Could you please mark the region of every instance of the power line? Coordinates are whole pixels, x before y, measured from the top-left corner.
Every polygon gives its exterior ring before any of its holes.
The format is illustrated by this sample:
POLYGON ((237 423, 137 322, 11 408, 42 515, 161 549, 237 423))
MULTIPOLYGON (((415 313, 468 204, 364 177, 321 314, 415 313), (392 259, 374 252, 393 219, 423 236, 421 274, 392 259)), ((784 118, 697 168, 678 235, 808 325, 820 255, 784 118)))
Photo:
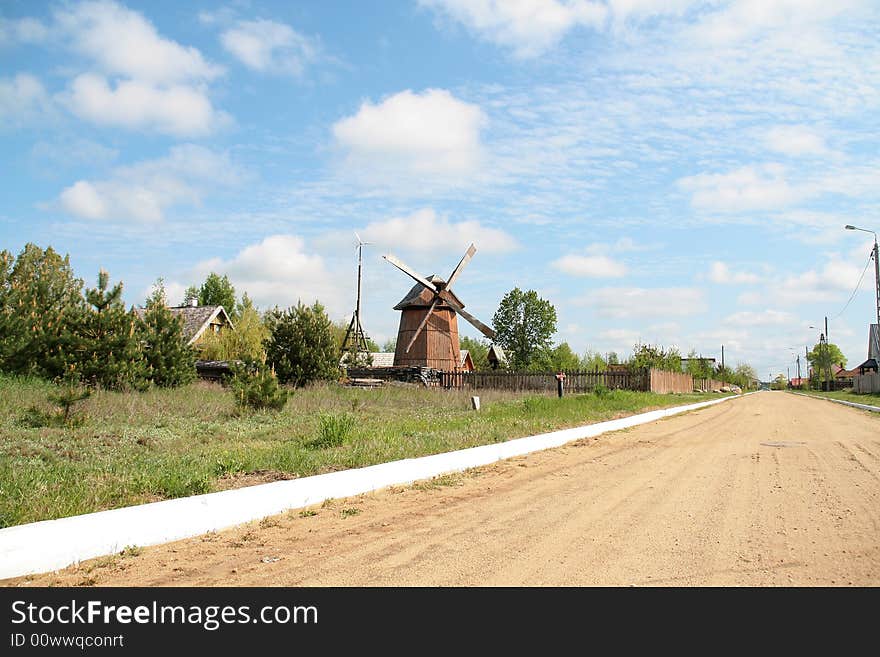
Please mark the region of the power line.
POLYGON ((871 253, 868 258, 864 269, 854 290, 849 299, 841 311, 830 319, 836 319, 840 317, 847 308, 852 301, 859 290, 865 274, 871 262, 873 257, 873 253, 871 253))

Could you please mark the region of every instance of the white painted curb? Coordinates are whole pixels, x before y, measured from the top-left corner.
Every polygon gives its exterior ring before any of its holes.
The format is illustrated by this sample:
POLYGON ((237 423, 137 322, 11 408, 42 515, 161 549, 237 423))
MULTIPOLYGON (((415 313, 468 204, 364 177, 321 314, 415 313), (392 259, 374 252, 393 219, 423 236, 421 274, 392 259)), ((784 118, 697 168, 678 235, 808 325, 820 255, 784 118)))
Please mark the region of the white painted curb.
POLYGON ((789 391, 793 394, 811 398, 816 398, 841 404, 861 409, 880 413, 880 407, 873 406, 869 405, 826 397, 819 395, 811 395, 799 392, 789 391))
POLYGON ((230 527, 283 512, 316 504, 331 498, 342 498, 492 463, 496 461, 560 446, 569 442, 658 420, 670 416, 737 398, 731 395, 720 399, 658 410, 609 421, 445 453, 290 480, 40 522, 0 529, 0 579, 56 570, 86 559, 117 553, 129 546, 145 546, 168 542, 230 527))

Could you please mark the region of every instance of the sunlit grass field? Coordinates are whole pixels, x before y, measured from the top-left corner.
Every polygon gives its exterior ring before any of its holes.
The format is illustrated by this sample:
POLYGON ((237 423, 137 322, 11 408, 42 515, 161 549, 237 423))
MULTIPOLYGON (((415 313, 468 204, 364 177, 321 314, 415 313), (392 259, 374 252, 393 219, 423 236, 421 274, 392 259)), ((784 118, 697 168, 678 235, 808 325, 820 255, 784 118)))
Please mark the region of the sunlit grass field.
POLYGON ((0 526, 9 526, 287 478, 292 478, 465 448, 614 418, 652 408, 684 404, 719 397, 711 394, 664 395, 624 391, 565 396, 531 396, 501 391, 480 391, 481 411, 472 411, 469 392, 392 385, 370 390, 326 384, 296 390, 282 412, 238 415, 230 392, 218 384, 199 382, 180 388, 127 393, 98 391, 74 408, 81 424, 69 427, 35 426, 28 409, 52 410, 47 397, 56 389, 53 384, 34 379, 0 376, 0 526))

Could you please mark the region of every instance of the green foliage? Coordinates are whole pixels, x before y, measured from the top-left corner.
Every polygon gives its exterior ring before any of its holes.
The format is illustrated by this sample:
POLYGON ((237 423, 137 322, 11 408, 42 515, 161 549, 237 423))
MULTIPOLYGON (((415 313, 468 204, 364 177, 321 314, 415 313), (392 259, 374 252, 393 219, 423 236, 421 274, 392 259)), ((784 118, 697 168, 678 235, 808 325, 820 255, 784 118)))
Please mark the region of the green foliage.
POLYGON ((396 352, 397 339, 396 337, 387 340, 383 343, 382 347, 382 351, 387 353, 396 352))
POLYGON ((333 335, 332 324, 320 303, 316 302, 310 307, 301 303, 284 311, 275 309, 267 314, 267 322, 270 334, 266 344, 267 359, 282 382, 291 383, 298 387, 318 380, 336 380, 339 376, 338 364, 340 357, 339 347, 333 335))
POLYGON ((186 290, 182 301, 182 305, 187 306, 191 306, 194 301, 198 303, 199 295, 199 288, 194 285, 190 285, 186 290))
POLYGON ((598 352, 587 349, 581 359, 580 365, 582 370, 587 371, 605 371, 607 368, 607 363, 605 358, 598 352))
POLYGON ((253 361, 263 363, 266 359, 265 343, 269 336, 269 329, 260 314, 251 303, 239 305, 238 311, 240 314, 232 330, 226 329, 219 332, 209 334, 202 343, 201 359, 210 360, 217 360, 228 361, 232 360, 253 361))
POLYGON ((837 345, 821 341, 807 354, 807 359, 814 372, 814 377, 818 380, 829 382, 833 379, 832 365, 837 365, 845 368, 847 360, 837 345))
POLYGON ((516 287, 503 297, 493 319, 496 335, 495 341, 505 351, 511 370, 527 370, 550 349, 552 336, 555 334, 557 317, 555 307, 548 301, 540 298, 534 290, 524 292, 516 287))
POLYGON ((259 410, 279 411, 283 409, 291 393, 280 386, 274 372, 270 369, 255 363, 246 363, 233 366, 233 376, 230 382, 230 386, 238 411, 259 410))
POLYGON ((595 386, 593 393, 596 397, 603 398, 608 396, 612 391, 604 385, 600 383, 595 386))
POLYGON ((30 374, 51 378, 62 376, 75 357, 70 353, 76 349, 77 338, 73 328, 85 307, 81 294, 83 282, 74 276, 68 256, 62 257, 50 247, 45 250, 29 242, 15 259, 8 251, 0 251, 0 370, 11 373, 30 374))
POLYGON ((59 420, 61 424, 68 427, 81 426, 85 421, 85 414, 74 412, 74 406, 78 403, 87 399, 91 396, 91 391, 81 385, 79 376, 72 369, 62 380, 57 391, 48 395, 49 401, 60 406, 59 420))
POLYGON ((199 289, 198 296, 199 305, 206 306, 214 306, 221 305, 229 313, 233 313, 236 307, 235 294, 235 290, 226 275, 220 276, 212 271, 199 289))
POLYGON ((350 435, 356 424, 356 418, 348 413, 324 413, 319 416, 319 433, 317 437, 307 443, 309 447, 322 448, 337 447, 343 444, 350 435))
POLYGON ((156 385, 163 387, 179 386, 191 382, 196 376, 194 351, 184 342, 182 317, 173 315, 167 307, 164 283, 160 277, 155 286, 153 292, 147 300, 145 309, 139 330, 147 377, 156 385))
POLYGON ((136 330, 138 320, 134 311, 127 312, 121 300, 123 286, 121 282, 108 290, 109 274, 101 269, 98 278, 98 287, 86 290, 85 297, 91 308, 82 313, 77 330, 79 341, 77 348, 77 371, 87 383, 110 389, 122 389, 142 387, 145 383, 145 367, 136 330))
POLYGON ((716 373, 710 360, 704 359, 692 348, 687 355, 688 361, 684 371, 690 374, 696 379, 707 379, 716 378, 716 373))
POLYGON ((570 347, 567 342, 563 342, 552 349, 546 352, 532 364, 531 369, 535 371, 570 372, 581 370, 581 360, 570 347))
POLYGON ((771 389, 776 390, 783 390, 787 388, 787 381, 785 376, 780 373, 774 379, 771 383, 771 389))
POLYGON ((87 418, 84 413, 75 411, 75 407, 78 403, 87 399, 91 396, 91 391, 81 385, 79 376, 72 369, 47 395, 47 400, 52 406, 51 410, 47 410, 36 404, 31 404, 18 420, 21 425, 32 428, 76 428, 84 425, 87 418))
POLYGON ((660 345, 640 344, 634 346, 633 354, 628 362, 629 366, 634 369, 654 368, 674 372, 681 372, 681 357, 678 349, 673 347, 666 349, 660 345))
POLYGON ((476 371, 487 371, 492 370, 487 358, 488 354, 489 346, 485 341, 475 339, 468 337, 460 337, 460 349, 468 351, 473 362, 476 371))
POLYGON ((750 365, 746 363, 738 363, 732 374, 731 382, 745 390, 754 386, 754 382, 758 380, 757 371, 750 365))

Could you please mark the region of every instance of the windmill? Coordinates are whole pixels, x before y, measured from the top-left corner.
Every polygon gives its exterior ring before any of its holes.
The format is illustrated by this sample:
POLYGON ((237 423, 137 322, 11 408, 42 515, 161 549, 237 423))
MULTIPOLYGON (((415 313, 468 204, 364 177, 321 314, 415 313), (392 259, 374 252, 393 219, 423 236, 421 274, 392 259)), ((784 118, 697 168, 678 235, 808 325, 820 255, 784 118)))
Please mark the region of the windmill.
POLYGON ((393 366, 420 366, 447 371, 454 371, 460 369, 460 353, 457 314, 461 316, 491 340, 495 337, 495 331, 465 311, 464 305, 450 289, 475 253, 476 249, 472 243, 447 280, 434 275, 424 278, 391 254, 382 257, 415 280, 416 284, 393 309, 402 311, 393 366))
POLYGON ((369 348, 367 344, 367 337, 364 332, 361 322, 361 284, 362 262, 362 253, 363 247, 372 243, 362 241, 357 232, 354 232, 357 240, 358 262, 357 293, 356 307, 345 335, 342 346, 342 350, 343 354, 351 354, 356 361, 358 354, 365 353, 369 353, 369 348))

